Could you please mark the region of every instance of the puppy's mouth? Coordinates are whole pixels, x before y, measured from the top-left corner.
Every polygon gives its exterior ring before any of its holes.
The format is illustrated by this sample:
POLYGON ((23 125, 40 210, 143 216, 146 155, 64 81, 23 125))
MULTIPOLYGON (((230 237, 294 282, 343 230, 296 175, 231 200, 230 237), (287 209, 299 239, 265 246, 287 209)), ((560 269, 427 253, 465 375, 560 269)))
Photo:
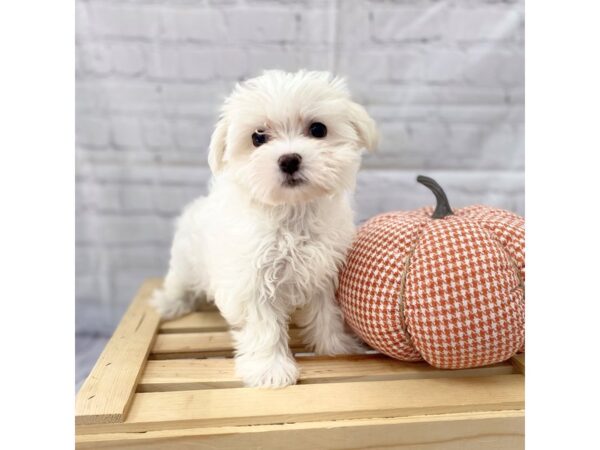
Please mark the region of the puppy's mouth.
POLYGON ((305 178, 299 175, 293 174, 295 175, 286 175, 282 183, 282 186, 292 188, 305 184, 307 181, 305 178))

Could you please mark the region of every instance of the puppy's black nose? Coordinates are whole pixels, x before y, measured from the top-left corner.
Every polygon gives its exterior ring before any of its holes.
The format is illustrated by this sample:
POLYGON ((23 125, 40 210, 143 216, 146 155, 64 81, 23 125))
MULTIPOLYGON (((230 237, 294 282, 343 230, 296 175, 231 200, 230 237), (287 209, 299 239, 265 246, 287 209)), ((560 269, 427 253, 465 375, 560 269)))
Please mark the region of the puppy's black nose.
POLYGON ((302 159, 300 155, 296 153, 290 154, 285 154, 279 157, 278 162, 281 171, 290 175, 298 171, 300 164, 302 159))

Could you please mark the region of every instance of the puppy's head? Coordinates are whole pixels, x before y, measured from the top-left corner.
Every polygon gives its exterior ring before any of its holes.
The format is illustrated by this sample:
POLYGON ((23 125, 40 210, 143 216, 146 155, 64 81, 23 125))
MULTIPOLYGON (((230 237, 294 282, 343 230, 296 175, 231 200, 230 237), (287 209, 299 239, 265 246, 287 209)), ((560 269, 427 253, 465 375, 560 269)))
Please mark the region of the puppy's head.
POLYGON ((377 143, 377 132, 374 122, 362 107, 351 100, 344 81, 325 72, 302 71, 295 73, 268 70, 263 75, 238 84, 223 106, 222 113, 211 139, 208 163, 216 177, 227 173, 256 200, 270 205, 307 202, 317 197, 353 189, 362 149, 373 150, 377 143))

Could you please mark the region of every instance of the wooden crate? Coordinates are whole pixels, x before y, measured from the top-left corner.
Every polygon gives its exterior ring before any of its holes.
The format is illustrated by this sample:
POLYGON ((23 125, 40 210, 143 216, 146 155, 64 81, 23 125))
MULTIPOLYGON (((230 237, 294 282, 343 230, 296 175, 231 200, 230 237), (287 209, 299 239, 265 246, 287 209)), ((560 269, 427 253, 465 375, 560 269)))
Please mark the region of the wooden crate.
MULTIPOLYGON (((452 371, 435 369, 423 363, 404 363, 376 354, 331 358, 297 354, 302 373, 298 385, 276 390, 244 388, 234 374, 231 342, 225 321, 215 310, 202 311, 160 325, 158 315, 147 305, 148 297, 161 280, 149 280, 143 285, 76 397, 76 448, 179 449, 283 449, 364 449, 519 449, 524 447, 524 356, 520 355, 507 362, 483 368, 452 371)), ((291 347, 299 354, 303 349, 293 329, 291 347)))

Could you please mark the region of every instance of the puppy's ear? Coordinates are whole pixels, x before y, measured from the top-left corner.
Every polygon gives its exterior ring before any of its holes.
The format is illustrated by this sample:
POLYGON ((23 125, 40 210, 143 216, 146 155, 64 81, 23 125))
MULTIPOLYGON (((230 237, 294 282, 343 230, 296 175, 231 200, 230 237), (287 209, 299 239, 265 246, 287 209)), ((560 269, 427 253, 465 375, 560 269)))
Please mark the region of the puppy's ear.
POLYGON ((369 151, 372 152, 376 149, 379 139, 379 134, 375 122, 368 114, 364 107, 354 102, 350 102, 349 112, 350 116, 350 120, 358 135, 361 145, 369 151))
POLYGON ((228 124, 222 116, 217 123, 215 129, 212 134, 209 146, 208 161, 209 166, 214 175, 220 172, 224 164, 224 155, 226 147, 226 140, 228 124))

